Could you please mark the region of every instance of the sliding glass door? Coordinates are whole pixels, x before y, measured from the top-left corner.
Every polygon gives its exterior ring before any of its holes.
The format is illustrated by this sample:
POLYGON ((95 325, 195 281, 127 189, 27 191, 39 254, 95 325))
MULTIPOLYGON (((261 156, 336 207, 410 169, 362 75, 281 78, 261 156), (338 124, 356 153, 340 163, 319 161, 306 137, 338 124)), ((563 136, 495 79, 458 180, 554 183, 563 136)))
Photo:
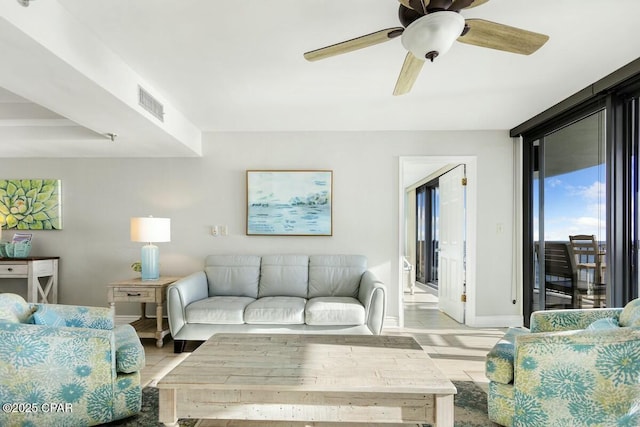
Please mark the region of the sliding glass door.
POLYGON ((534 269, 534 283, 530 296, 534 310, 549 309, 604 307, 606 300, 606 181, 605 110, 599 110, 568 125, 549 133, 534 141, 533 160, 535 165, 532 176, 533 241, 530 252, 534 269))
POLYGON ((524 293, 523 310, 525 327, 529 325, 530 315, 533 311, 566 308, 621 307, 639 295, 639 204, 640 82, 640 74, 611 89, 603 92, 523 132, 523 249, 524 293))

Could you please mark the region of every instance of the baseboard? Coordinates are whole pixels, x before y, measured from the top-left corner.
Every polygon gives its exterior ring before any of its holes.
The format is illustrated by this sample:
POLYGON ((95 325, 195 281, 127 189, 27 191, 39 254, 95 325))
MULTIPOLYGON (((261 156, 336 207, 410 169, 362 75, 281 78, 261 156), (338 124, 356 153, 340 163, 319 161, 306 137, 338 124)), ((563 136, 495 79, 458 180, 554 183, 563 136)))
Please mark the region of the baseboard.
POLYGON ((399 317, 394 317, 388 316, 384 318, 383 329, 386 328, 399 328, 399 317))
POLYGON ((472 318, 467 319, 466 325, 472 327, 486 327, 523 327, 523 317, 520 315, 506 315, 504 316, 476 316, 472 318))

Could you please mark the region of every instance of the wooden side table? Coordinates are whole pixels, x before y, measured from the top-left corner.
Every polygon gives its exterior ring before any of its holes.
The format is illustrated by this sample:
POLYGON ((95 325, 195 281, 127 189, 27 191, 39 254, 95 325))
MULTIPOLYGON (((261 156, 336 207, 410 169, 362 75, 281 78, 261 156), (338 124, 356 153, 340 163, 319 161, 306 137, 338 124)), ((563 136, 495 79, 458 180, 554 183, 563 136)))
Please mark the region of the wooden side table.
POLYGON ((155 338, 157 347, 161 348, 163 345, 163 338, 170 333, 168 325, 168 321, 163 318, 163 304, 166 300, 166 290, 168 286, 178 280, 180 277, 161 277, 157 280, 146 280, 144 281, 139 278, 130 279, 111 283, 108 286, 108 301, 111 307, 115 307, 115 303, 120 302, 141 302, 141 318, 131 324, 136 329, 137 333, 140 338, 155 338), (156 304, 156 319, 146 317, 146 305, 148 302, 156 304))
POLYGON ((0 279, 27 278, 27 301, 31 303, 49 303, 56 304, 58 297, 58 265, 59 257, 29 257, 25 258, 0 258, 0 279), (40 280, 41 278, 46 279, 44 285, 40 280))

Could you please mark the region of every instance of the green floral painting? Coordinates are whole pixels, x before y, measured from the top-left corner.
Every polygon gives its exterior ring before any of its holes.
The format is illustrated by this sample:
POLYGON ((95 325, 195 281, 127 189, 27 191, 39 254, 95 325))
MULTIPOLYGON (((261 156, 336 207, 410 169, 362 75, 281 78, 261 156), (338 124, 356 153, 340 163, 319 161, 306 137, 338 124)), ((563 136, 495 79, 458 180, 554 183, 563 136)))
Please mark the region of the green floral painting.
POLYGON ((61 212, 61 201, 60 180, 50 179, 10 179, 0 180, 0 226, 5 229, 32 230, 55 230, 62 229, 61 212))

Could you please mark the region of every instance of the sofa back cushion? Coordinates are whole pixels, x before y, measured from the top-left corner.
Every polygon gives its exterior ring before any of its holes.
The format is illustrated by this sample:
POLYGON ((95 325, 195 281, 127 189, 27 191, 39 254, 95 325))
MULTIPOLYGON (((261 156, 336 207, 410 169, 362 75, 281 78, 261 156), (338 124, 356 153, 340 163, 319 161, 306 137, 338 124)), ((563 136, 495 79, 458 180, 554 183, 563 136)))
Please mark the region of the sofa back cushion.
POLYGON ((640 326, 640 297, 639 299, 635 299, 626 304, 619 317, 619 325, 622 327, 633 327, 640 326))
POLYGON ((257 298, 260 273, 261 258, 259 256, 245 255, 211 255, 206 258, 205 265, 205 272, 208 280, 209 296, 237 296, 257 298))
POLYGON ((362 274, 367 270, 367 260, 365 256, 357 255, 313 255, 309 257, 309 283, 308 298, 332 296, 341 297, 358 297, 359 286, 362 274))
POLYGON ((258 297, 266 297, 285 296, 306 298, 308 290, 308 279, 309 257, 305 255, 270 255, 262 257, 261 271, 258 297))
POLYGON ((34 307, 28 303, 19 295, 11 293, 0 293, 0 321, 11 323, 32 323, 32 314, 34 310, 34 307))

